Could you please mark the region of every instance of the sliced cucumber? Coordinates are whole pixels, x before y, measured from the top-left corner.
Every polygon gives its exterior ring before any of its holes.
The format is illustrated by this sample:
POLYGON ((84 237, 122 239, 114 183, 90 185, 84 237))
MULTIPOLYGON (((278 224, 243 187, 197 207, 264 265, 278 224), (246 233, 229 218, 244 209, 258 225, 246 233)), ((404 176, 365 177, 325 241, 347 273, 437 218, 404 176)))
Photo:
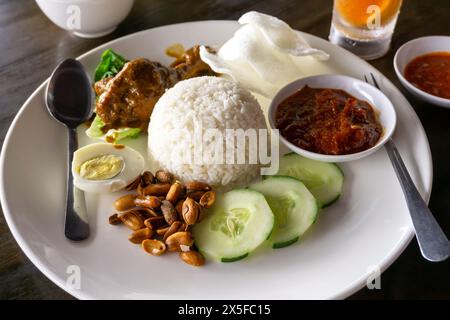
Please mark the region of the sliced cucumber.
POLYGON ((342 192, 344 177, 343 172, 337 164, 318 161, 309 159, 301 156, 295 153, 290 153, 283 156, 280 160, 278 175, 284 175, 293 177, 303 182, 316 199, 321 203, 322 207, 328 206, 335 202, 340 196, 342 192))
POLYGON ((314 223, 319 209, 318 203, 311 193, 302 182, 294 178, 286 176, 272 176, 262 181, 254 184, 249 188, 260 192, 264 195, 275 217, 275 227, 269 239, 273 248, 280 248, 285 247, 297 241, 302 234, 314 223))
POLYGON ((206 255, 223 262, 231 262, 239 260, 246 256, 268 238, 274 226, 274 216, 266 200, 262 194, 254 190, 242 189, 236 189, 218 196, 213 207, 209 209, 204 220, 193 227, 193 233, 196 245, 199 250, 206 255))

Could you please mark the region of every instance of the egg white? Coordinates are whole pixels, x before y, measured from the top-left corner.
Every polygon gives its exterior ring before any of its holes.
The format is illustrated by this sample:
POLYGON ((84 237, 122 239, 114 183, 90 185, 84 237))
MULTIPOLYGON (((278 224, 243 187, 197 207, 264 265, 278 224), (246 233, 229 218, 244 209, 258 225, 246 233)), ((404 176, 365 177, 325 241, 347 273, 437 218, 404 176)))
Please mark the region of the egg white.
POLYGON ((94 143, 78 149, 74 154, 72 165, 73 182, 76 187, 86 192, 97 193, 109 193, 121 190, 136 179, 139 174, 141 174, 145 166, 145 161, 142 155, 132 148, 125 146, 119 147, 109 143, 94 143), (102 155, 109 155, 107 154, 117 156, 122 158, 124 162, 123 167, 119 174, 109 179, 101 180, 89 180, 82 178, 79 174, 77 169, 86 161, 102 155))

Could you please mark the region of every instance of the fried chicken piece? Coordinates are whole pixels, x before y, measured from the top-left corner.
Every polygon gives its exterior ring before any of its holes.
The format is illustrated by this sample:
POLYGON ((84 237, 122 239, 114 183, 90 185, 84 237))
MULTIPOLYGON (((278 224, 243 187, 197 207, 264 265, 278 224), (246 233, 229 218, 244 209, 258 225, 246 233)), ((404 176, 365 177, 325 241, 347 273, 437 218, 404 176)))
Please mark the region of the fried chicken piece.
POLYGON ((139 58, 126 63, 122 70, 114 78, 101 80, 95 84, 95 91, 100 94, 96 106, 96 113, 106 125, 103 129, 105 132, 110 129, 115 129, 127 127, 132 128, 140 128, 145 132, 147 128, 153 108, 166 89, 171 87, 180 80, 178 72, 173 69, 165 67, 158 63, 144 58, 139 58))
POLYGON ((110 129, 117 129, 126 127, 133 128, 140 128, 145 132, 147 129, 151 114, 154 106, 166 89, 173 87, 179 81, 190 78, 207 75, 215 75, 208 65, 200 59, 199 50, 199 46, 195 46, 183 53, 171 64, 169 68, 163 66, 159 63, 142 58, 137 59, 127 62, 123 68, 116 76, 103 79, 95 83, 94 88, 98 98, 95 112, 102 120, 106 124, 102 131, 106 132, 110 129))
POLYGON ((106 87, 108 83, 113 77, 107 77, 97 81, 94 85, 94 90, 97 96, 100 96, 105 90, 106 92, 106 87))
MULTIPOLYGON (((209 65, 202 61, 200 57, 200 45, 196 45, 186 51, 171 64, 170 67, 175 69, 180 75, 183 80, 195 77, 204 76, 213 76, 217 75, 209 66, 209 65)), ((207 49, 212 50, 211 47, 207 49)))

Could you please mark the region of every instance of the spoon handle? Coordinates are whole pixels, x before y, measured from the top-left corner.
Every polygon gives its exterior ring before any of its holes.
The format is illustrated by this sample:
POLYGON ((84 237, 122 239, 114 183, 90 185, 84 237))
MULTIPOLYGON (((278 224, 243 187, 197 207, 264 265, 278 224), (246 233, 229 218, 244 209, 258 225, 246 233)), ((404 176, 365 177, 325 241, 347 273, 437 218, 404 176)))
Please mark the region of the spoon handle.
POLYGON ((87 213, 84 192, 73 185, 73 177, 71 167, 74 152, 78 149, 78 142, 76 128, 69 128, 69 138, 68 161, 67 186, 66 216, 65 219, 65 237, 74 241, 80 241, 89 237, 90 230, 87 220, 87 213))
POLYGON ((389 157, 392 163, 404 193, 409 210, 415 230, 418 243, 422 254, 427 260, 437 262, 446 260, 450 255, 450 243, 416 188, 392 139, 389 139, 385 146, 389 157))

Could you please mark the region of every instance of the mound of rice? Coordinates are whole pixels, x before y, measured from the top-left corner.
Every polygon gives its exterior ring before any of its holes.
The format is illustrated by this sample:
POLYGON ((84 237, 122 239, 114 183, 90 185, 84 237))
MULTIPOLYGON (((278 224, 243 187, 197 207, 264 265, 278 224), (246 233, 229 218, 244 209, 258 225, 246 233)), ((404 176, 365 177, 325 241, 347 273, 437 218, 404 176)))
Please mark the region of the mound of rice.
MULTIPOLYGON (((228 140, 225 129, 267 129, 263 113, 259 104, 249 91, 241 87, 233 81, 217 77, 199 77, 181 81, 166 92, 159 100, 153 110, 148 130, 148 139, 149 161, 152 170, 163 169, 170 171, 180 180, 184 182, 194 180, 205 182, 220 190, 225 190, 238 186, 245 186, 259 174, 260 164, 249 164, 247 159, 244 164, 217 163, 218 161, 197 161, 195 155, 200 153, 212 157, 217 153, 216 142, 221 138, 210 138, 197 134, 211 128, 218 129, 223 135, 223 141, 228 140), (204 137, 200 141, 195 137, 204 137)), ((248 155, 249 143, 245 143, 245 150, 238 150, 235 142, 235 153, 244 152, 248 155)))

